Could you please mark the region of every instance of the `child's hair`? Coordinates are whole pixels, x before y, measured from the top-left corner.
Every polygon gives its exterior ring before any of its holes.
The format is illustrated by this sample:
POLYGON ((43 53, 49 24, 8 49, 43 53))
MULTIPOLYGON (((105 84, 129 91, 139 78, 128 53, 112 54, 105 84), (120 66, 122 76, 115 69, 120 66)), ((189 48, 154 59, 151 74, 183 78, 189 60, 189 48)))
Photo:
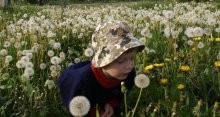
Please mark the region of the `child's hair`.
POLYGON ((92 46, 94 50, 95 54, 92 60, 92 63, 94 67, 101 67, 105 66, 109 64, 119 57, 122 54, 126 51, 132 48, 138 48, 138 51, 141 51, 145 48, 144 43, 143 43, 133 36, 130 32, 130 28, 127 23, 123 22, 124 21, 111 20, 109 21, 103 22, 102 24, 98 25, 95 31, 92 36, 92 46))

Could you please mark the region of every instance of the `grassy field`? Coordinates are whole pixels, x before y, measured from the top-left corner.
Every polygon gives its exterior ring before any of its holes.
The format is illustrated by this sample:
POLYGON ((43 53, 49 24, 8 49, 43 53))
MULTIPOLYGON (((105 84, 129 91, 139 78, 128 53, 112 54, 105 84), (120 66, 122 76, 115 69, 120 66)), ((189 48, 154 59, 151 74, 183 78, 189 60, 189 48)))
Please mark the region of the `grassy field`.
MULTIPOLYGON (((143 90, 141 99, 138 107, 136 116, 146 117, 189 117, 193 116, 202 117, 216 117, 220 115, 220 110, 219 106, 220 100, 220 60, 220 31, 219 24, 220 20, 219 13, 219 2, 211 3, 182 3, 172 4, 163 1, 157 2, 148 1, 146 2, 101 3, 89 4, 72 4, 66 7, 62 7, 59 5, 46 5, 42 6, 21 4, 13 5, 2 9, 0 13, 0 99, 0 117, 17 116, 32 117, 43 116, 41 117, 59 116, 68 116, 68 111, 63 106, 60 97, 60 93, 57 84, 57 79, 61 71, 70 65, 76 63, 75 60, 89 60, 92 58, 83 54, 86 49, 90 47, 91 35, 94 30, 94 27, 102 21, 112 18, 119 20, 126 20, 132 27, 132 32, 145 43, 146 47, 144 51, 137 56, 136 66, 137 74, 146 74, 150 79, 150 86, 143 90), (50 61, 58 58, 59 64, 50 61), (28 66, 24 66, 23 62, 27 62, 28 66)), ((128 94, 128 110, 131 111, 134 107, 139 94, 140 89, 134 85, 134 89, 128 94)))

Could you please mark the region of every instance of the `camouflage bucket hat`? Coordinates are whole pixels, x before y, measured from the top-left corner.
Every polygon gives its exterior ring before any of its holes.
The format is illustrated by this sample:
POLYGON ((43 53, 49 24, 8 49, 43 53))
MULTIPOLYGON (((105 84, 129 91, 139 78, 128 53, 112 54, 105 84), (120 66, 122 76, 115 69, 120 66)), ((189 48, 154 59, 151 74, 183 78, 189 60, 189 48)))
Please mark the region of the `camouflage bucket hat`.
POLYGON ((127 23, 123 22, 124 21, 110 20, 98 25, 95 31, 92 36, 92 47, 94 50, 95 54, 92 60, 92 63, 94 67, 102 67, 107 65, 114 61, 116 59, 126 51, 129 49, 138 47, 138 51, 141 51, 145 48, 144 43, 143 43, 136 38, 130 33, 129 32, 130 28, 127 23))

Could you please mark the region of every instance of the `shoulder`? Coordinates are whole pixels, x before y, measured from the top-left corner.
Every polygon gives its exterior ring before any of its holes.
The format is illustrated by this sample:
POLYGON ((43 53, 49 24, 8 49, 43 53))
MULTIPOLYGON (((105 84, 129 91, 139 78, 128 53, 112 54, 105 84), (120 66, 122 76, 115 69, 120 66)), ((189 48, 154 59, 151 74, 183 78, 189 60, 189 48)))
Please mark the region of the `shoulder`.
POLYGON ((62 100, 65 106, 68 108, 69 103, 72 98, 77 94, 83 92, 84 89, 81 89, 87 87, 89 86, 85 85, 88 81, 89 84, 95 78, 91 78, 95 75, 93 75, 90 67, 91 62, 80 62, 82 63, 75 64, 69 67, 64 70, 63 71, 60 76, 58 80, 59 90, 60 88, 61 96, 62 100))
POLYGON ((91 73, 88 71, 91 71, 90 64, 91 66, 91 62, 89 61, 85 61, 87 62, 82 62, 72 65, 69 67, 63 70, 60 76, 59 75, 58 83, 61 84, 65 79, 65 81, 69 81, 78 80, 76 79, 80 80, 82 76, 83 77, 85 74, 86 72, 86 74, 91 73), (75 78, 76 77, 78 78, 75 78))

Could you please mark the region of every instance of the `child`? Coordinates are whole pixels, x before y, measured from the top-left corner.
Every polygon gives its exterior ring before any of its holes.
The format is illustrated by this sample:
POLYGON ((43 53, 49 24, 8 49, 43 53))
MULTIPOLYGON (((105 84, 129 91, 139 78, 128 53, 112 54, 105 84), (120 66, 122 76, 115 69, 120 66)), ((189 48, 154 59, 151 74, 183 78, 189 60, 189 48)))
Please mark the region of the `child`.
POLYGON ((99 110, 101 117, 110 117, 116 114, 118 107, 120 107, 120 102, 123 97, 121 90, 121 82, 123 81, 128 89, 131 89, 134 83, 134 78, 136 74, 134 67, 134 62, 136 53, 142 51, 145 47, 143 43, 133 36, 129 31, 129 26, 125 22, 113 20, 111 20, 98 25, 95 31, 92 36, 92 46, 94 50, 95 54, 92 61, 82 62, 71 66, 67 69, 63 71, 58 81, 60 88, 62 100, 65 106, 69 109, 69 104, 72 98, 76 96, 83 96, 87 97, 91 104, 91 108, 87 116, 95 116, 96 112, 96 104, 98 104, 99 110))

